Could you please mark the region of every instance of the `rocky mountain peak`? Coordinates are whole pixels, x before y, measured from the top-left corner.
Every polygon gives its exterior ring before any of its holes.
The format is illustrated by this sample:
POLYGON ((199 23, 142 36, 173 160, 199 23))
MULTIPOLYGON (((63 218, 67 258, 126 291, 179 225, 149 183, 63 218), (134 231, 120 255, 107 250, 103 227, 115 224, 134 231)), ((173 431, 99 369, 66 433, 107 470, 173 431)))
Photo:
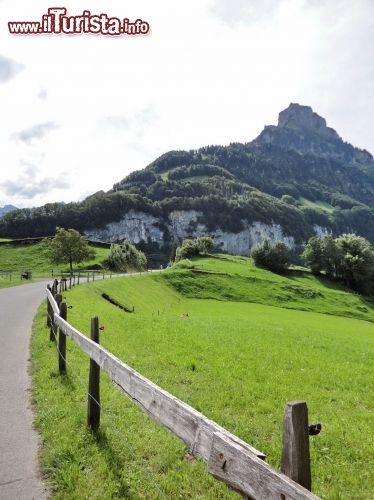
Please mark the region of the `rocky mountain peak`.
POLYGON ((350 144, 343 141, 336 131, 332 128, 327 126, 326 120, 313 111, 310 106, 305 106, 295 103, 291 103, 286 109, 280 112, 277 126, 270 125, 265 127, 259 136, 252 143, 257 146, 270 145, 278 147, 284 150, 292 150, 302 154, 306 154, 347 163, 361 164, 366 165, 373 165, 373 157, 366 151, 355 148, 350 144))
POLYGON ((291 103, 289 107, 279 113, 278 127, 283 128, 289 128, 298 130, 308 130, 319 134, 331 139, 339 139, 338 135, 334 129, 327 127, 326 120, 313 111, 310 106, 305 106, 295 103, 291 103))

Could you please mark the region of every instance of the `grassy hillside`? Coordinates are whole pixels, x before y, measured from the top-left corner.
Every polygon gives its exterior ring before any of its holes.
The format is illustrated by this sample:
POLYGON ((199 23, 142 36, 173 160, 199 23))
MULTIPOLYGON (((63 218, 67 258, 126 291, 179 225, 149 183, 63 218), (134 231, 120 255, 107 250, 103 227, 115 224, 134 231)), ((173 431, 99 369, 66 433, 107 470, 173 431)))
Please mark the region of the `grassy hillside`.
MULTIPOLYGON (((59 272, 65 270, 65 266, 61 265, 57 266, 51 264, 48 258, 45 247, 42 242, 22 244, 15 244, 10 241, 9 244, 0 244, 0 271, 10 271, 13 273, 12 282, 17 282, 20 272, 27 270, 32 271, 34 277, 48 277, 52 275, 52 268, 55 272, 59 272)), ((74 268, 86 269, 89 269, 98 264, 108 255, 108 249, 99 247, 94 247, 96 254, 95 258, 91 261, 83 262, 74 268)), ((0 278, 0 286, 7 286, 8 277, 0 278)))
POLYGON ((173 272, 163 275, 164 279, 180 293, 186 297, 205 299, 214 299, 224 301, 253 302, 287 308, 365 319, 374 322, 374 301, 348 291, 339 284, 330 281, 322 277, 317 278, 305 270, 291 270, 288 275, 283 276, 255 267, 251 259, 243 257, 235 257, 227 255, 220 255, 213 258, 202 258, 192 261, 184 261, 177 265, 173 272))
MULTIPOLYGON (((287 400, 304 399, 308 402, 310 422, 322 422, 323 432, 311 440, 313 491, 327 499, 372 498, 374 399, 373 393, 374 327, 371 322, 356 318, 373 319, 372 308, 358 297, 302 272, 286 278, 253 268, 247 259, 219 256, 210 259, 198 259, 184 269, 180 266, 162 273, 150 273, 145 276, 95 282, 72 289, 67 294, 69 321, 83 332, 89 332, 90 317, 97 315, 104 326, 100 341, 103 345, 138 371, 265 453, 270 464, 279 467, 283 411, 287 400), (103 291, 135 312, 128 314, 101 298, 103 291), (328 311, 331 306, 338 316, 324 314, 315 311, 328 311), (288 300, 281 300, 275 295, 287 296, 288 300)), ((37 424, 43 435, 42 461, 59 499, 89 498, 237 498, 226 487, 208 476, 205 464, 191 458, 180 442, 153 422, 112 387, 106 375, 102 375, 102 427, 96 439, 85 427, 88 360, 72 342, 68 342, 68 377, 58 377, 55 347, 48 340, 43 307, 38 316, 32 343, 33 355, 34 396, 38 412, 37 424)))

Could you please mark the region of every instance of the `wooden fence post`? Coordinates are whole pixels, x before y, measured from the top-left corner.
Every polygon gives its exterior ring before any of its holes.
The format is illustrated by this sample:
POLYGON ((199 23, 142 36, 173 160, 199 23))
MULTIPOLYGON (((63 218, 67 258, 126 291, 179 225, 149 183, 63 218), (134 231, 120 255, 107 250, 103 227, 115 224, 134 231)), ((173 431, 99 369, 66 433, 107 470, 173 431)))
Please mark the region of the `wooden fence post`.
POLYGON ((281 471, 290 478, 310 491, 311 491, 311 471, 310 462, 309 439, 308 412, 306 401, 293 401, 286 404, 283 423, 283 440, 281 464, 281 471))
POLYGON ((59 280, 55 279, 52 286, 52 295, 55 296, 57 292, 58 286, 58 281, 59 280))
MULTIPOLYGON (((58 357, 59 373, 66 373, 66 336, 60 328, 59 328, 58 351, 58 357)), ((67 306, 65 302, 61 302, 60 307, 60 317, 65 320, 67 319, 67 306)))
MULTIPOLYGON (((99 428, 100 424, 100 366, 92 359, 90 359, 89 379, 88 396, 87 423, 90 428, 95 431, 99 428)), ((98 317, 91 317, 91 338, 94 342, 99 343, 99 322, 98 317)))
MULTIPOLYGON (((50 341, 55 341, 57 337, 57 328, 54 321, 54 314, 52 306, 51 308, 51 317, 50 336, 50 341)), ((57 304, 59 308, 62 301, 62 297, 60 294, 56 294, 54 297, 57 304)))
MULTIPOLYGON (((47 327, 51 327, 52 321, 53 309, 47 297, 47 327)), ((52 294, 52 289, 50 285, 47 285, 47 290, 49 290, 52 294)))

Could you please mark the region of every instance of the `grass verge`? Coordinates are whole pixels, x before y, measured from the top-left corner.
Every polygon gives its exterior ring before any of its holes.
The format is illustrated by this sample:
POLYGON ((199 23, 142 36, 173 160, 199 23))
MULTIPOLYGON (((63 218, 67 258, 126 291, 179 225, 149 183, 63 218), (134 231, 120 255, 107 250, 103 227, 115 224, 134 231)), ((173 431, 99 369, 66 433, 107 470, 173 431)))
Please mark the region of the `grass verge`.
MULTIPOLYGON (((61 272, 61 268, 57 269, 53 267, 48 258, 45 246, 42 242, 23 244, 13 244, 10 241, 9 244, 0 245, 0 288, 10 286, 21 283, 20 274, 23 271, 31 271, 33 278, 50 277, 54 271, 55 275, 61 272), (1 271, 11 272, 12 276, 10 280, 9 275, 1 275, 1 271)), ((92 260, 83 262, 79 265, 79 269, 88 269, 95 268, 108 254, 108 249, 99 247, 95 247, 96 257, 92 260)))
MULTIPOLYGON (((304 398, 308 403, 311 422, 322 422, 322 434, 311 439, 313 491, 321 497, 331 499, 372 499, 372 471, 374 467, 374 453, 371 436, 374 423, 374 397, 371 388, 374 382, 374 326, 367 321, 248 302, 189 298, 178 292, 168 276, 181 271, 177 269, 160 274, 96 282, 75 288, 66 293, 70 322, 83 332, 88 332, 91 317, 97 314, 104 327, 100 342, 117 356, 150 379, 265 453, 273 466, 279 467, 283 410, 287 401, 304 398), (135 308, 135 314, 127 314, 102 298, 104 292, 119 302, 135 308)), ((37 315, 32 343, 34 398, 38 410, 37 425, 43 436, 42 463, 58 498, 158 498, 155 481, 167 498, 237 498, 226 487, 208 476, 205 464, 191 458, 179 441, 144 415, 112 387, 106 375, 102 376, 102 401, 104 409, 100 433, 96 436, 85 429, 88 358, 68 339, 68 374, 62 377, 58 374, 55 346, 49 343, 43 307, 37 315)), ((217 279, 224 273, 232 274, 231 283, 249 272, 246 260, 236 259, 226 263, 221 259, 193 263, 216 274, 217 279)), ((331 289, 309 277, 297 276, 296 283, 328 294, 331 289)), ((218 280, 216 289, 222 294, 222 282, 218 280)), ((273 276, 280 284, 284 277, 273 276)), ((200 273, 200 280, 205 281, 206 275, 200 273)), ((238 279, 238 290, 244 284, 238 279)))

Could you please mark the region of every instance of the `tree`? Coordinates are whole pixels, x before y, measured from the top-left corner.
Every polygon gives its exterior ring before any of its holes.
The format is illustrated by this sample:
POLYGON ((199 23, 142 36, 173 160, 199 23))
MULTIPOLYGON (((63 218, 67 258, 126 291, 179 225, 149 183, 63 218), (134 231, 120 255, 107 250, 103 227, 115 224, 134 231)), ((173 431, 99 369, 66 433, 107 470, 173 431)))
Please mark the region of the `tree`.
POLYGON ((331 236, 327 236, 323 238, 317 237, 310 238, 307 243, 301 256, 314 273, 324 272, 328 277, 342 280, 345 284, 351 288, 362 291, 370 291, 372 279, 374 275, 374 251, 369 241, 362 237, 354 234, 344 234, 335 239, 331 236))
POLYGON ((103 266, 111 270, 119 272, 126 272, 130 270, 145 270, 147 265, 147 260, 145 254, 139 250, 133 245, 126 241, 121 244, 112 244, 110 250, 109 256, 103 261, 103 266))
POLYGON ((87 242, 79 232, 73 229, 66 229, 57 227, 55 236, 48 243, 48 248, 51 262, 55 264, 69 264, 70 273, 72 274, 73 268, 73 263, 79 264, 80 262, 91 259, 95 257, 95 251, 89 247, 87 242))
POLYGON ((306 264, 311 270, 313 274, 320 274, 324 267, 324 260, 323 243, 320 237, 315 236, 310 238, 305 246, 303 251, 301 257, 306 264))
POLYGON ((210 236, 203 235, 199 237, 194 239, 187 239, 183 240, 182 245, 177 248, 175 254, 175 261, 177 262, 184 259, 189 259, 200 254, 206 255, 213 247, 214 242, 210 236))
POLYGON ((206 254, 213 248, 214 243, 212 237, 208 236, 200 236, 197 240, 197 245, 199 253, 206 254))
POLYGON ((187 239, 183 240, 183 241, 181 246, 177 248, 176 252, 175 261, 177 262, 184 259, 189 259, 199 254, 199 250, 197 244, 197 240, 187 239))
POLYGON ((251 256, 255 262, 256 266, 263 267, 271 271, 276 272, 283 272, 287 270, 289 263, 289 251, 287 246, 283 242, 279 241, 275 242, 274 245, 271 245, 268 239, 265 239, 262 245, 256 246, 251 252, 251 256))
POLYGON ((285 194, 286 195, 282 195, 281 200, 281 201, 290 205, 297 205, 298 202, 297 201, 293 196, 285 194))
POLYGON ((335 240, 337 248, 339 249, 341 257, 340 267, 339 271, 344 282, 351 288, 363 291, 369 291, 374 272, 374 253, 373 248, 365 238, 352 234, 343 234, 335 240))
POLYGON ((342 256, 341 250, 337 244, 337 241, 330 235, 329 235, 321 239, 322 245, 322 252, 323 256, 322 260, 323 268, 329 278, 339 278, 340 274, 340 268, 342 256))

